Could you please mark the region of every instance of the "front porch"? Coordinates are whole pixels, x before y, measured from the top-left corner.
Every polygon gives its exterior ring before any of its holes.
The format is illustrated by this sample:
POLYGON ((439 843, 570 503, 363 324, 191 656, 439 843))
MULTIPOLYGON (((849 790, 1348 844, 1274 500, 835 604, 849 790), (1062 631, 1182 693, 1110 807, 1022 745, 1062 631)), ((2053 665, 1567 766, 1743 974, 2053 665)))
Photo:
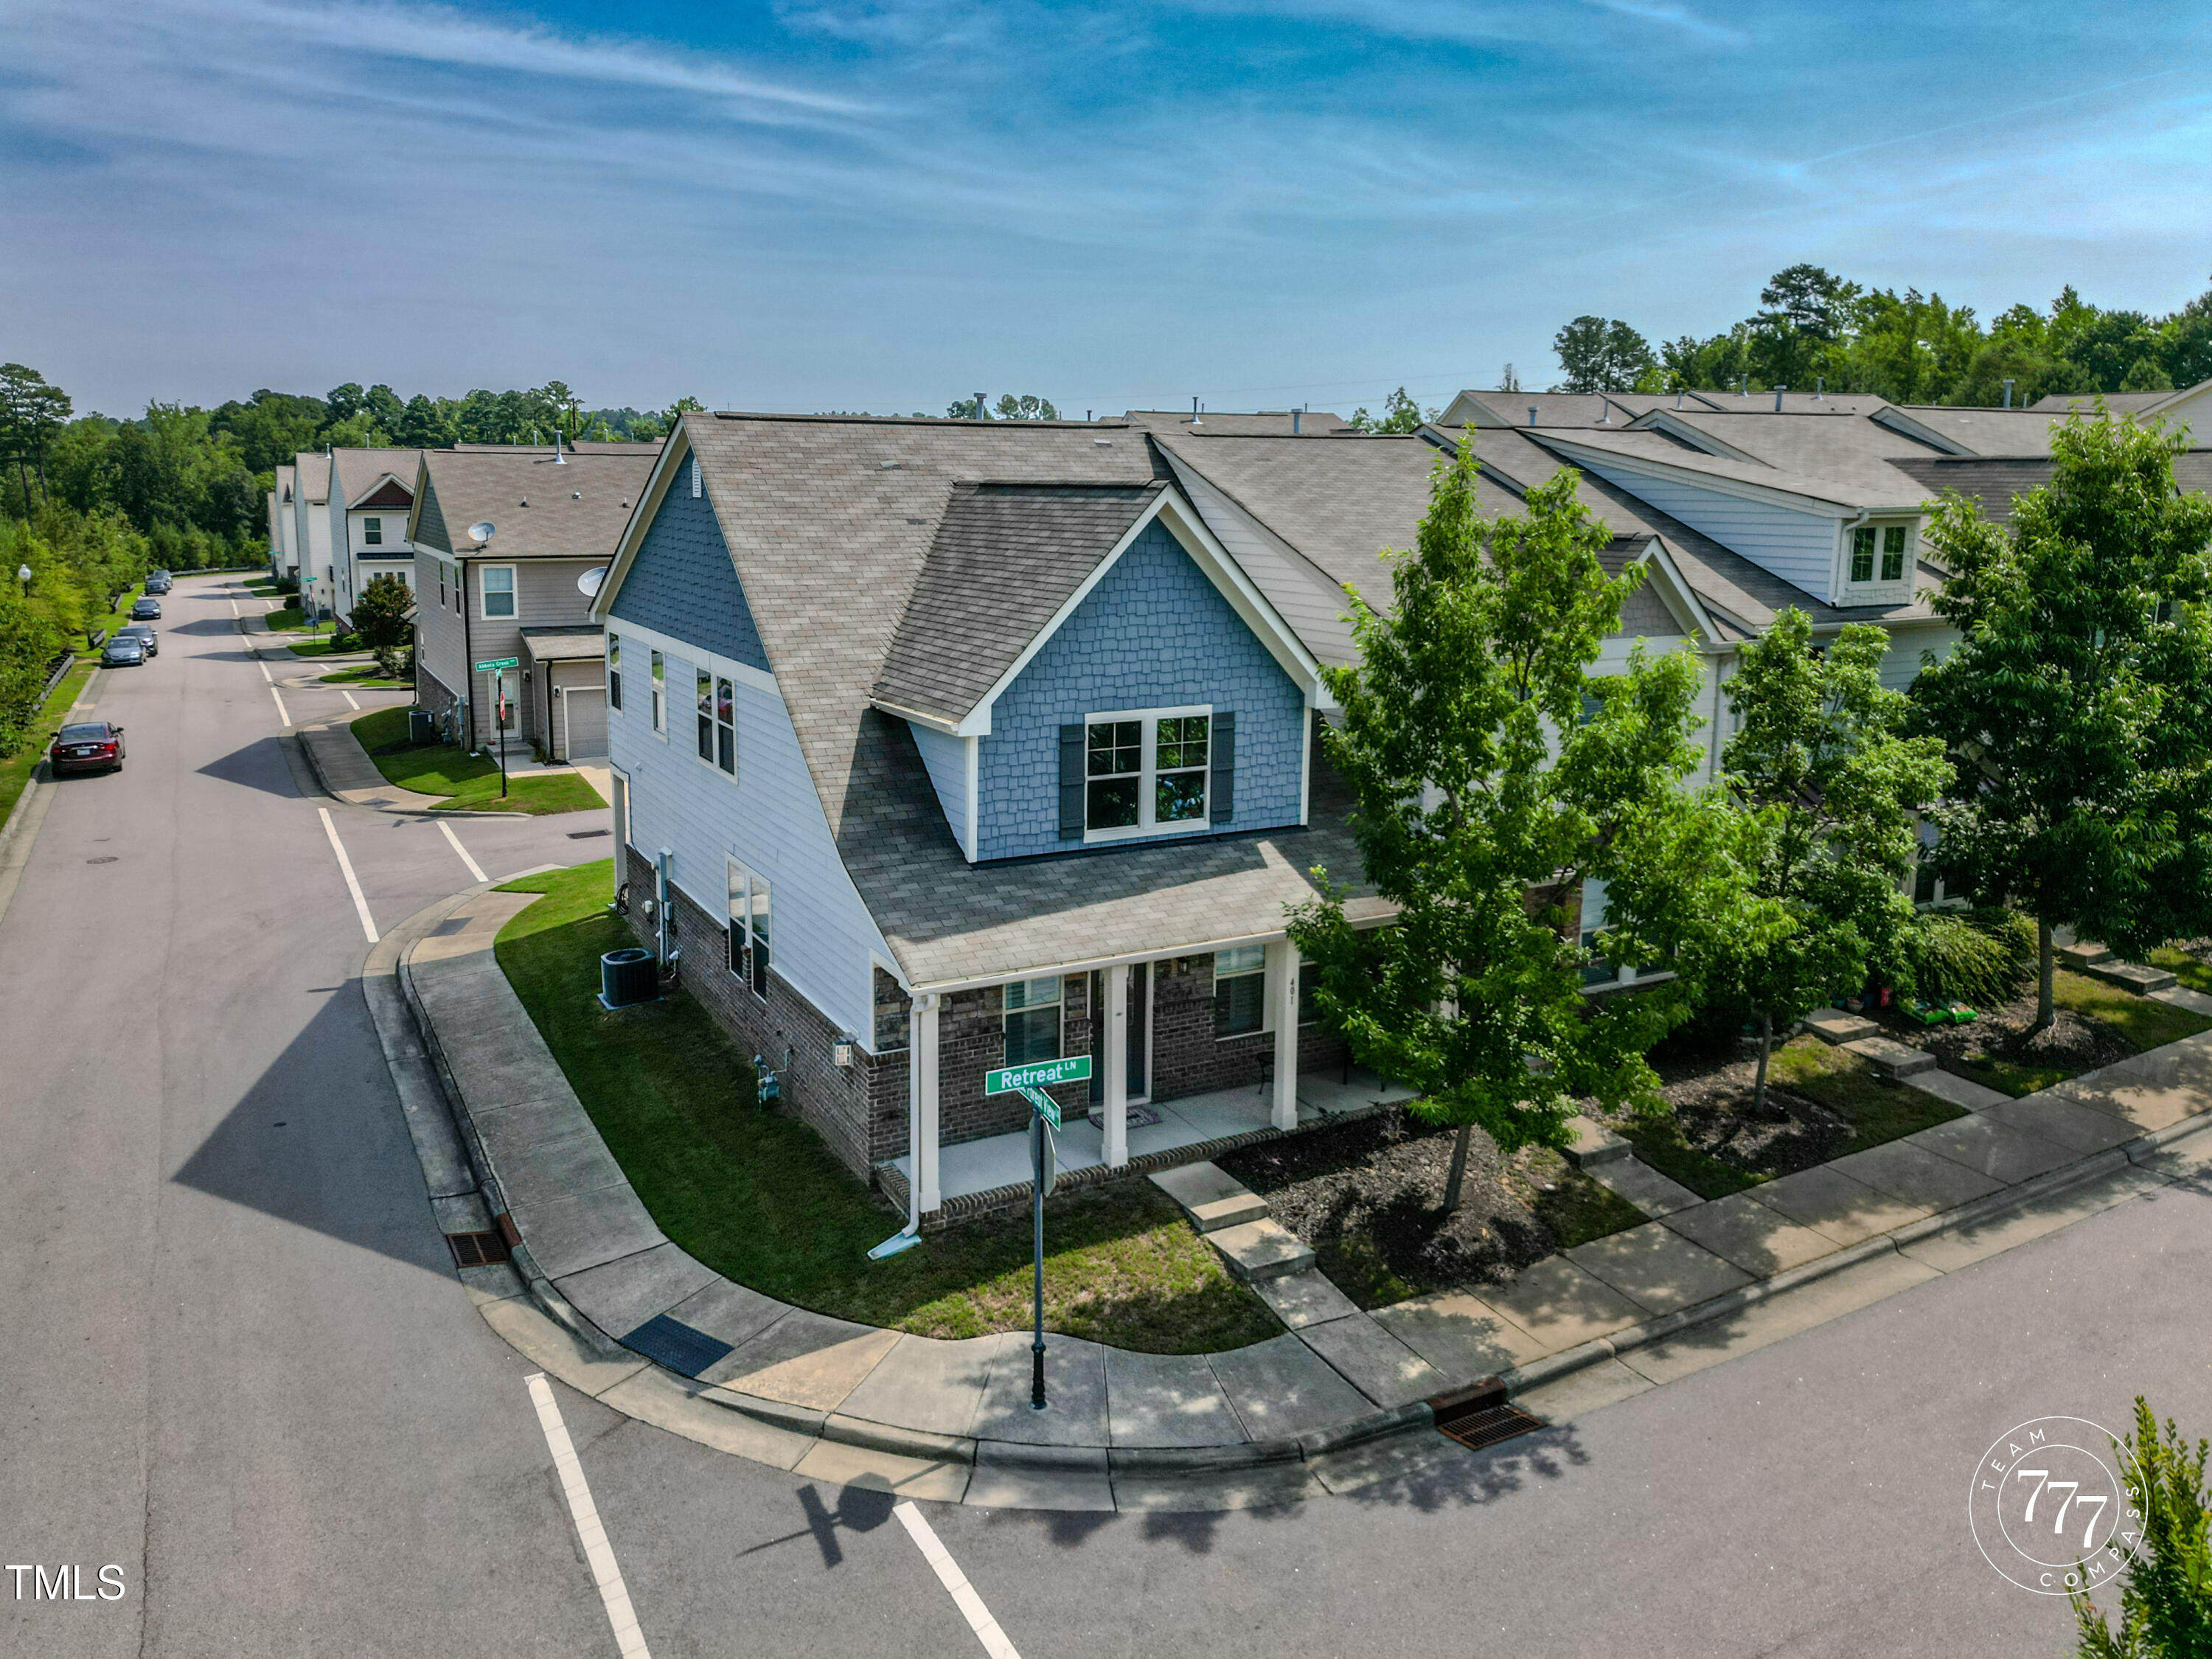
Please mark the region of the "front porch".
MULTIPOLYGON (((1056 1138, 1057 1185, 1063 1188, 1152 1172, 1210 1158, 1235 1147, 1342 1120, 1410 1099, 1413 1091, 1358 1067, 1299 1076, 1296 1082, 1296 1127, 1279 1127, 1275 1120, 1273 1083, 1217 1091, 1130 1109, 1124 1161, 1109 1164, 1102 1106, 1084 1117, 1069 1117, 1056 1138), (1134 1121, 1157 1114, 1157 1123, 1134 1121)), ((939 1220, 947 1220, 1030 1201, 1031 1182, 1029 1132, 1023 1130, 942 1146, 938 1152, 939 1220)), ((909 1205, 914 1161, 908 1153, 878 1167, 878 1182, 902 1207, 909 1205)))

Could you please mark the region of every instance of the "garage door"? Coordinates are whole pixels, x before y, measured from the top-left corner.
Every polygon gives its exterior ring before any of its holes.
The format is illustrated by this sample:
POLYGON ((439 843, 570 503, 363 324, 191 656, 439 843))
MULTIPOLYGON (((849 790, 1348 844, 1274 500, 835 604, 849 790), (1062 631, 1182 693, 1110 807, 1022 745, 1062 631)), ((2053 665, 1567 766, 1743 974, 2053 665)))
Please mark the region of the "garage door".
POLYGON ((608 753, 606 714, 604 688, 597 685, 568 687, 562 691, 563 757, 570 760, 605 757, 608 753))

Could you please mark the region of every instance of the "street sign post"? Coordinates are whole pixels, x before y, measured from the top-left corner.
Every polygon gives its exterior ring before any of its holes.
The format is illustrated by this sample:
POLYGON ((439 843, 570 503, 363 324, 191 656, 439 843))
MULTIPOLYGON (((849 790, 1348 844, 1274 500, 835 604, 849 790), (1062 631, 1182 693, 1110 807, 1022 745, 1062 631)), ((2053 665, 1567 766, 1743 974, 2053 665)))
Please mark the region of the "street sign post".
POLYGON ((507 778, 505 760, 506 713, 504 705, 503 670, 519 666, 519 659, 514 656, 476 663, 477 671, 491 672, 494 676, 494 704, 495 723, 499 735, 499 761, 501 780, 501 795, 502 799, 507 798, 507 778))
POLYGON ((987 1096, 1018 1091, 1032 1107, 1030 1132, 1033 1174, 1033 1281, 1032 1407, 1040 1411, 1046 1407, 1043 1326, 1043 1200, 1054 1178, 1054 1158, 1051 1136, 1062 1124, 1060 1105, 1044 1091, 1057 1083, 1088 1081, 1092 1069, 1090 1056, 1078 1055, 1049 1061, 986 1070, 983 1084, 987 1096))

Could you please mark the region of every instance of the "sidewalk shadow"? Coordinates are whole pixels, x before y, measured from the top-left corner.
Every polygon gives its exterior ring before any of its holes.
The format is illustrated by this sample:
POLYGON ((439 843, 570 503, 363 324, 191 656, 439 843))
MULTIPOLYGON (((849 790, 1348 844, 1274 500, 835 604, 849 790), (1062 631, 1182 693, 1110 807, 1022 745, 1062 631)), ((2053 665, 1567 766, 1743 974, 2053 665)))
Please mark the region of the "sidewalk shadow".
POLYGON ((177 1184, 399 1261, 451 1278, 455 1265, 428 1210, 422 1173, 365 1001, 356 981, 348 980, 325 1000, 315 1015, 171 1176, 177 1184))

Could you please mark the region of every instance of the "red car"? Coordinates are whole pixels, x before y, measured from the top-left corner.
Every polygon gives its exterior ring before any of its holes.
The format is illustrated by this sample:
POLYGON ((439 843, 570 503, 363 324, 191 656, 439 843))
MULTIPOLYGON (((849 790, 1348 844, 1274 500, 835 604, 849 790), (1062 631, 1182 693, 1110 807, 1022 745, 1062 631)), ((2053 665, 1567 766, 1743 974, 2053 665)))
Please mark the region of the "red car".
POLYGON ((49 756, 52 773, 58 776, 70 773, 119 770, 125 761, 124 728, 104 721, 64 725, 57 732, 49 756))

